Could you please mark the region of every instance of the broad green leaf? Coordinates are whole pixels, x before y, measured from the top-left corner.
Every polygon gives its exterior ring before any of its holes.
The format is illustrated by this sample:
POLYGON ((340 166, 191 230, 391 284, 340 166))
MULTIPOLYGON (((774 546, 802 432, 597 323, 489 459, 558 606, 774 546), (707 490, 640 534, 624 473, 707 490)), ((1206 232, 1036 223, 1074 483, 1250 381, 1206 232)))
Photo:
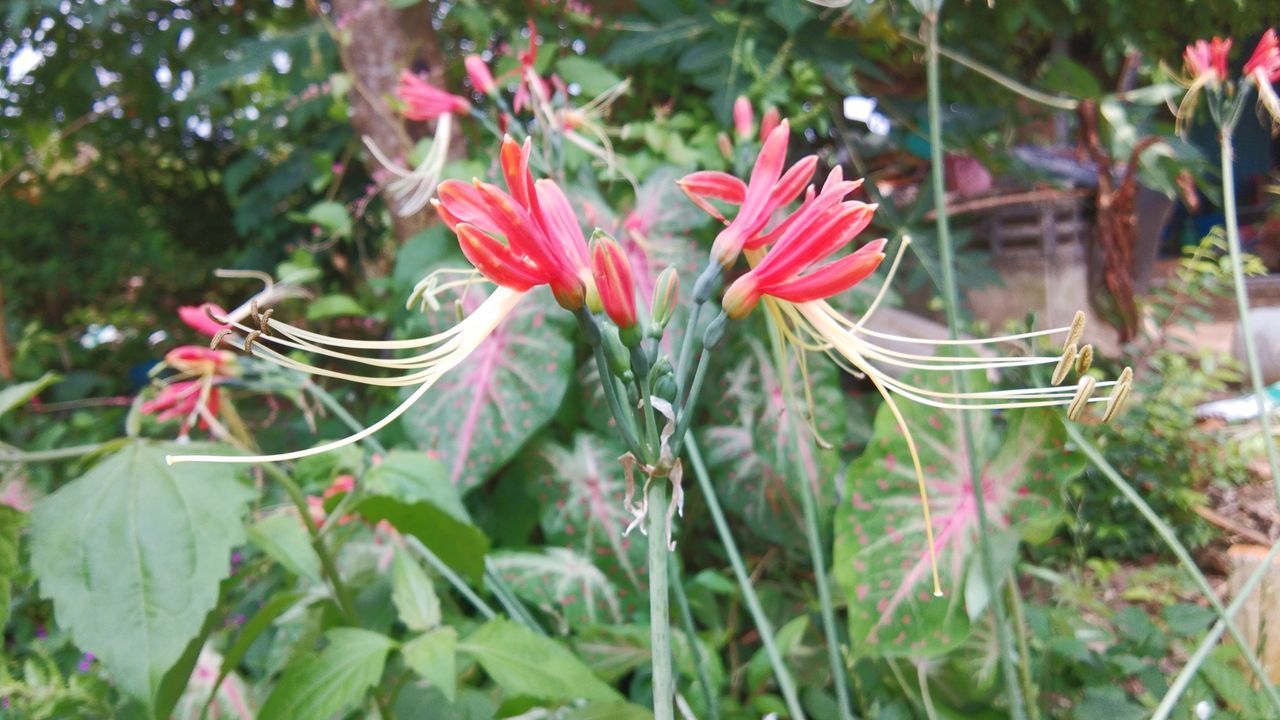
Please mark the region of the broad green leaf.
POLYGON ((49 386, 60 380, 60 376, 51 372, 47 372, 37 380, 11 385, 0 391, 0 416, 27 402, 49 386))
POLYGON ((364 490, 372 495, 357 503, 353 511, 373 523, 386 519, 398 530, 415 536, 434 552, 447 564, 478 582, 484 571, 484 557, 490 542, 479 529, 472 525, 455 488, 449 483, 443 465, 421 452, 393 451, 365 476, 364 490))
POLYGON ((361 316, 369 313, 355 300, 349 296, 341 294, 330 294, 315 299, 308 304, 306 314, 308 320, 318 320, 343 316, 361 316))
POLYGON ((427 631, 439 625, 441 618, 440 604, 431 580, 418 564, 404 551, 396 551, 392 568, 392 601, 397 609, 400 619, 411 631, 427 631))
POLYGON ((19 569, 19 532, 27 520, 26 514, 7 505, 0 505, 0 630, 6 625, 10 614, 11 587, 12 581, 19 569))
POLYGON ((322 201, 312 206, 305 215, 305 221, 315 224, 340 237, 349 237, 352 229, 352 222, 344 204, 334 201, 322 201))
POLYGON ((497 618, 487 622, 458 645, 458 649, 474 658, 494 681, 511 695, 522 695, 549 701, 568 701, 578 699, 601 701, 616 701, 621 699, 617 692, 597 678, 586 665, 562 645, 509 620, 497 618))
POLYGON ((558 621, 560 633, 567 633, 573 628, 604 622, 622 622, 621 602, 617 590, 608 577, 585 556, 566 548, 549 547, 543 552, 503 552, 490 555, 493 570, 522 598, 558 621))
POLYGON ((401 649, 405 662, 414 672, 434 685, 451 702, 455 701, 457 688, 456 656, 457 636, 454 628, 446 626, 434 629, 404 644, 401 649))
MULTIPOLYGON (((648 625, 628 624, 611 624, 584 627, 575 633, 573 645, 579 656, 596 673, 609 682, 614 682, 637 669, 651 664, 651 635, 648 625)), ((686 634, 673 628, 671 635, 674 671, 693 682, 698 678, 697 658, 686 634)), ((716 651, 699 639, 700 652, 713 688, 721 687, 725 680, 725 670, 716 651)))
MULTIPOLYGON (((511 315, 461 365, 446 375, 414 406, 401 419, 407 435, 423 450, 436 451, 447 466, 451 483, 464 492, 476 486, 516 455, 528 439, 556 414, 573 370, 573 348, 567 337, 569 316, 552 303, 548 293, 539 292, 528 295, 511 315)), ((446 307, 432 316, 437 326, 454 323, 452 303, 442 303, 446 307)), ((468 311, 479 305, 478 292, 471 292, 462 303, 468 311)))
POLYGON ((166 671, 177 661, 218 600, 219 582, 229 574, 231 549, 245 540, 242 518, 253 492, 235 479, 233 467, 225 464, 166 465, 166 446, 136 441, 38 503, 32 514, 31 563, 39 579, 42 594, 53 601, 58 624, 69 631, 79 647, 98 656, 123 691, 151 705, 166 671))
POLYGON ((285 513, 278 513, 262 519, 248 528, 248 538, 258 548, 285 567, 289 572, 317 583, 321 582, 321 572, 319 558, 310 542, 310 538, 301 520, 296 515, 285 513))
POLYGON ((597 61, 586 57, 569 55, 556 60, 556 71, 567 83, 577 83, 581 88, 584 95, 589 98, 604 93, 621 82, 621 78, 597 61))
POLYGON ((652 712, 647 709, 631 703, 621 702, 610 702, 606 703, 592 703, 584 707, 575 709, 563 716, 564 720, 651 720, 654 716, 652 712))
MULTIPOLYGON (((720 386, 705 389, 721 397, 712 420, 701 432, 707 452, 707 461, 724 505, 752 528, 752 535, 765 541, 804 547, 801 482, 808 482, 819 504, 822 517, 832 501, 840 464, 838 452, 816 448, 808 422, 801 419, 799 455, 804 468, 803 478, 797 473, 792 426, 794 412, 789 412, 783 397, 783 382, 765 344, 752 340, 746 346, 743 359, 723 374, 720 386)), ((813 417, 817 419, 817 430, 822 437, 838 441, 843 433, 846 402, 835 367, 823 358, 813 357, 807 362, 807 376, 813 399, 813 417)), ((805 379, 795 358, 790 358, 791 387, 801 394, 805 379)), ((803 402, 803 396, 791 402, 796 411, 803 402)))
POLYGON ((395 645, 394 641, 382 634, 355 628, 336 628, 324 634, 329 643, 318 655, 308 656, 288 667, 259 714, 259 720, 327 720, 337 714, 344 713, 359 703, 367 690, 378 682, 382 674, 387 654, 395 645))
POLYGON ((396 286, 406 290, 412 287, 430 272, 432 265, 437 262, 452 248, 457 248, 457 243, 444 224, 437 224, 427 228, 410 237, 397 252, 393 276, 396 286))
POLYGON ((622 609, 626 613, 643 603, 647 584, 644 579, 646 544, 642 539, 622 535, 632 518, 625 505, 626 489, 623 471, 617 459, 624 451, 618 442, 587 433, 578 433, 568 447, 547 440, 532 448, 516 476, 529 484, 543 510, 541 526, 549 544, 563 545, 594 561, 612 582, 622 609))
MULTIPOLYGON (((865 453, 849 466, 845 481, 845 502, 835 511, 834 574, 849 603, 849 632, 852 646, 869 655, 926 656, 945 652, 967 638, 970 626, 965 604, 965 574, 977 555, 978 518, 958 412, 939 410, 900 399, 898 403, 918 447, 928 489, 943 597, 933 597, 928 548, 917 481, 905 439, 887 406, 882 406, 875 420, 875 434, 865 453)), ((985 507, 992 533, 1006 532, 1025 541, 1041 541, 1061 519, 1057 503, 1062 482, 1080 472, 1081 458, 1066 451, 1061 425, 1048 411, 1010 411, 1008 425, 1001 434, 989 413, 973 411, 968 418, 978 450, 985 507)), ((949 390, 953 376, 939 373, 931 377, 909 376, 916 385, 949 390)), ((983 375, 970 372, 967 381, 971 393, 990 389, 983 375)), ((972 599, 984 605, 985 597, 972 599)))

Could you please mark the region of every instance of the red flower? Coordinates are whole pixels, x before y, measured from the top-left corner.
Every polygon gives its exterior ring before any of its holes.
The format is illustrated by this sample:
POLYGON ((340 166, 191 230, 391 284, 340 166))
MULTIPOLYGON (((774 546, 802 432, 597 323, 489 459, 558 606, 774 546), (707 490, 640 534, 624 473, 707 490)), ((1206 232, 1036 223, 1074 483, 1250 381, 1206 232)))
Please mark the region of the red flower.
POLYGON ((621 330, 633 327, 637 322, 635 285, 631 267, 625 252, 613 239, 600 232, 591 241, 591 266, 595 285, 606 313, 621 330))
MULTIPOLYGON (((165 386, 158 396, 142 404, 139 409, 143 414, 154 415, 162 422, 181 417, 183 420, 182 433, 186 433, 188 427, 186 419, 196 411, 201 399, 203 382, 199 380, 189 380, 170 383, 165 386)), ((219 389, 215 386, 209 388, 205 409, 211 414, 216 415, 219 408, 219 389)), ((207 429, 207 421, 201 416, 200 425, 201 429, 207 429)))
POLYGON ((420 121, 433 120, 447 113, 466 112, 470 111, 470 104, 466 99, 437 88, 408 70, 401 72, 398 96, 407 104, 403 114, 407 119, 420 121))
POLYGON ((564 308, 574 310, 581 307, 590 275, 586 243, 574 211, 563 191, 550 179, 534 180, 528 166, 530 149, 529 140, 522 147, 507 136, 499 154, 508 192, 478 180, 469 184, 450 179, 440 184, 436 206, 442 219, 457 234, 462 251, 478 270, 494 283, 521 291, 546 283, 564 308))
POLYGON ((179 371, 199 375, 223 375, 227 373, 227 365, 234 358, 231 354, 223 351, 215 350, 202 346, 187 345, 176 348, 167 353, 164 359, 166 364, 179 371))
POLYGON ((1280 39, 1274 29, 1268 29, 1259 42, 1248 62, 1244 65, 1244 72, 1246 76, 1265 79, 1269 83, 1275 83, 1280 81, 1280 39))
POLYGON ((1227 80, 1227 58, 1233 40, 1214 37, 1212 41, 1200 40, 1188 46, 1184 52, 1184 60, 1195 81, 1221 82, 1227 80))
POLYGON ((186 324, 201 333, 212 337, 226 326, 216 323, 209 315, 209 311, 220 317, 226 317, 226 311, 216 304, 210 303, 204 303, 198 306, 181 306, 178 310, 179 318, 186 324))
POLYGON ((772 296, 789 302, 798 303, 821 299, 843 292, 859 282, 876 269, 884 257, 883 249, 886 241, 882 239, 871 242, 847 256, 818 267, 813 267, 844 247, 870 223, 877 206, 855 201, 842 201, 861 183, 844 181, 839 167, 830 174, 820 193, 810 195, 800 207, 780 224, 779 229, 771 238, 772 246, 756 266, 733 282, 725 292, 722 305, 729 317, 737 319, 748 315, 763 296, 772 296))
POLYGON ((465 68, 473 86, 476 90, 486 95, 490 94, 496 90, 496 83, 485 61, 479 55, 473 54, 467 56, 464 61, 465 68))
POLYGON ((752 249, 763 244, 762 232, 776 210, 794 200, 811 178, 817 163, 817 156, 809 156, 796 163, 783 175, 790 125, 784 120, 766 137, 747 184, 727 173, 705 171, 693 173, 680 181, 681 187, 694 202, 718 218, 724 218, 704 199, 708 197, 742 205, 738 214, 716 238, 711 251, 711 257, 726 267, 732 264, 743 248, 752 249))

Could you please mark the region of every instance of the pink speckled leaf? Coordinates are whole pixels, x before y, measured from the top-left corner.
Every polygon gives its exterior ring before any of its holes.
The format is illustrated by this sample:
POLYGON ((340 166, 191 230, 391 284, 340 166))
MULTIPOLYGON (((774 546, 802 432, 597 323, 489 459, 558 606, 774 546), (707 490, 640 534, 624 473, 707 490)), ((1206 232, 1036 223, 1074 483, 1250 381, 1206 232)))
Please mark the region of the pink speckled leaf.
POLYGON ((547 440, 531 449, 527 477, 543 509, 541 525, 548 543, 571 548, 595 563, 615 585, 624 613, 628 614, 644 601, 646 588, 646 540, 637 532, 624 538, 623 532, 632 519, 625 507, 625 479, 618 458, 623 449, 617 442, 586 433, 578 433, 568 447, 547 440))
MULTIPOLYGON (((771 356, 762 344, 752 339, 743 360, 723 374, 718 390, 706 394, 719 399, 713 410, 713 423, 700 433, 720 499, 731 512, 739 516, 751 530, 751 535, 772 543, 781 542, 803 547, 805 540, 799 482, 793 456, 791 416, 782 397, 782 384, 771 356)), ((838 442, 843 435, 844 401, 834 367, 824 359, 816 356, 809 360, 808 374, 819 431, 823 437, 838 442)), ((805 476, 821 502, 821 516, 827 516, 837 483, 840 464, 838 452, 817 449, 806 418, 801 420, 800 434, 804 441, 800 451, 806 469, 805 476)), ((791 358, 792 387, 800 391, 802 379, 797 362, 791 358)))
POLYGON ((600 623, 618 623, 622 621, 621 603, 615 585, 589 558, 568 548, 549 547, 542 552, 502 552, 489 555, 493 568, 523 600, 532 604, 557 621, 557 630, 564 635, 577 628, 600 623))
MULTIPOLYGON (((886 406, 877 413, 874 436, 865 453, 848 467, 844 501, 837 510, 835 522, 834 573, 849 602, 850 645, 871 656, 925 656, 939 654, 957 646, 971 631, 965 605, 964 580, 970 566, 978 561, 978 518, 958 412, 938 410, 899 398, 898 403, 918 445, 929 491, 932 522, 944 597, 933 597, 923 512, 907 444, 886 406)), ((1008 412, 1008 425, 1000 432, 990 412, 971 411, 969 418, 979 452, 985 503, 991 531, 1031 541, 1040 540, 1062 518, 1057 504, 1061 482, 1081 471, 1080 457, 1066 451, 1062 427, 1050 412, 1032 410, 1008 412)), ((972 372, 967 383, 970 392, 990 389, 982 375, 972 372)), ((946 391, 952 383, 950 375, 934 375, 927 384, 946 391)), ((927 379, 917 375, 912 380, 923 387, 927 379)))
MULTIPOLYGON (((568 337, 571 316, 552 302, 548 293, 539 289, 523 300, 509 318, 460 366, 442 378, 401 420, 407 435, 422 449, 434 452, 447 465, 451 482, 464 492, 476 486, 516 455, 524 443, 551 419, 558 410, 573 370, 573 349, 568 337)), ((463 304, 468 307, 478 302, 474 290, 463 304)), ((448 305, 437 314, 452 315, 454 309, 448 305)))

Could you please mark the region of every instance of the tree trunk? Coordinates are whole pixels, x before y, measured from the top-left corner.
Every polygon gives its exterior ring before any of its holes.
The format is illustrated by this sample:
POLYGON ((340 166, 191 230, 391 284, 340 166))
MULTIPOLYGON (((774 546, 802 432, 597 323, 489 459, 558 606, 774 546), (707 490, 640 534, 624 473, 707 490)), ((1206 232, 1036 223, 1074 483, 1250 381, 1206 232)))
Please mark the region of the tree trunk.
MULTIPOLYGON (((431 20, 432 4, 424 2, 402 10, 394 10, 381 0, 333 0, 334 17, 343 35, 340 51, 343 67, 352 79, 353 88, 350 93, 352 126, 357 137, 369 136, 390 158, 404 157, 412 148, 416 138, 427 130, 424 124, 413 123, 413 134, 406 130, 404 122, 388 105, 387 99, 395 95, 400 72, 405 68, 416 72, 426 69, 433 83, 442 84, 444 65, 443 55, 431 20)), ((391 211, 397 242, 402 243, 430 224, 432 213, 426 209, 408 217, 400 217, 396 200, 384 192, 384 197, 391 211)), ((365 154, 371 173, 377 169, 375 159, 365 154)))

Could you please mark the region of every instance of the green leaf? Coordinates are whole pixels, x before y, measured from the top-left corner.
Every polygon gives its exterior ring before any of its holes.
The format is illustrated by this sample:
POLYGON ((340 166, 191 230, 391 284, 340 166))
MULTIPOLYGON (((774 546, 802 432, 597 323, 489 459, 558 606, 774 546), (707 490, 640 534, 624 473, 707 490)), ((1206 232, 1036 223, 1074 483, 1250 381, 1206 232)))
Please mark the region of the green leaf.
POLYGON ((437 628, 418 637, 402 646, 401 651, 406 663, 414 672, 434 685, 451 702, 455 701, 457 688, 456 658, 457 636, 454 628, 446 626, 437 628))
POLYGON ((438 224, 427 228, 410 237, 397 252, 393 278, 397 287, 406 289, 411 288, 429 272, 432 265, 438 261, 453 248, 457 248, 457 243, 449 233, 446 225, 438 224))
POLYGON ((6 625, 10 614, 11 587, 12 581, 19 570, 19 532, 27 520, 27 516, 20 511, 7 505, 0 505, 0 630, 6 625))
POLYGON ((374 494, 357 503, 353 511, 373 523, 387 519, 398 531, 414 535, 451 567, 479 583, 484 569, 484 557, 490 543, 482 532, 471 523, 456 490, 450 483, 441 464, 422 453, 406 451, 391 451, 381 463, 373 468, 365 477, 365 491, 374 494))
POLYGON ((458 646, 459 650, 475 658, 494 681, 511 695, 523 695, 547 701, 567 701, 579 699, 602 701, 616 701, 621 699, 617 692, 597 678, 576 656, 559 643, 503 618, 496 618, 486 623, 468 637, 458 646))
POLYGON ((440 604, 431 580, 418 564, 402 551, 397 551, 393 562, 392 573, 392 601, 398 611, 400 620, 412 631, 425 631, 436 627, 441 622, 441 613, 440 604))
POLYGON ((602 94, 621 82, 621 78, 597 61, 586 57, 576 56, 566 56, 556 61, 556 71, 567 83, 577 83, 585 96, 592 97, 602 94))
POLYGON ((0 391, 0 416, 27 402, 47 387, 59 381, 61 377, 55 373, 47 372, 37 380, 11 385, 0 391))
POLYGON ((635 704, 623 702, 610 702, 608 703, 592 703, 584 707, 575 709, 563 716, 564 720, 652 720, 654 716, 652 712, 635 704))
POLYGON ((387 654, 396 645, 390 638, 375 632, 353 628, 335 628, 324 634, 329 643, 319 655, 309 656, 287 667, 280 681, 261 710, 258 720, 327 720, 337 714, 346 712, 360 701, 366 690, 378 682, 382 674, 387 654))
POLYGON ((273 624, 275 620, 306 597, 303 592, 288 592, 277 594, 260 607, 258 611, 245 623, 235 641, 224 655, 219 675, 211 692, 215 692, 229 673, 234 671, 257 638, 273 624))
MULTIPOLYGON (((1049 412, 1029 410, 1008 413, 1008 426, 1000 433, 991 413, 973 412, 968 419, 979 454, 980 481, 971 478, 958 414, 902 400, 899 406, 916 442, 928 489, 943 597, 933 597, 929 555, 919 489, 907 443, 888 406, 882 406, 875 419, 875 434, 865 453, 850 465, 846 474, 846 501, 835 511, 834 574, 848 601, 851 644, 869 655, 936 655, 957 646, 970 633, 965 591, 967 570, 977 557, 979 523, 972 487, 982 487, 991 533, 1008 532, 1023 541, 1043 541, 1061 519, 1059 486, 1082 469, 1080 455, 1067 452, 1061 425, 1049 412)), ((913 373, 908 380, 918 386, 950 391, 952 375, 913 373)), ((970 393, 990 388, 981 372, 966 375, 970 393)), ((985 604, 985 598, 974 596, 974 604, 985 604)))
POLYGON ((359 316, 368 314, 366 310, 354 299, 347 295, 341 294, 331 294, 317 298, 307 305, 306 318, 311 321, 343 316, 359 316))
POLYGON ((523 599, 535 605, 546 614, 558 620, 560 632, 567 633, 572 628, 603 622, 622 622, 621 602, 616 588, 606 575, 585 556, 566 548, 549 547, 543 552, 510 552, 496 553, 490 556, 493 570, 523 599))
POLYGON ((166 447, 136 441, 38 503, 32 514, 31 561, 43 594, 53 601, 58 624, 70 632, 79 647, 98 656, 123 691, 151 705, 166 671, 178 660, 218 600, 219 582, 229 574, 231 549, 245 540, 241 518, 254 493, 236 480, 232 466, 224 464, 190 464, 172 467, 165 464, 166 447))
POLYGON ((349 237, 352 230, 352 221, 344 205, 335 201, 322 201, 312 206, 301 220, 322 227, 338 237, 349 237))
POLYGON ((289 572, 317 583, 321 582, 320 560, 310 542, 310 538, 301 520, 296 515, 285 513, 278 513, 260 520, 248 529, 248 539, 261 550, 286 568, 289 572))
MULTIPOLYGON (((449 469, 449 482, 464 491, 476 486, 517 454, 524 443, 556 415, 573 371, 573 347, 567 338, 570 316, 552 303, 549 292, 539 291, 528 295, 505 321, 459 367, 445 375, 401 420, 406 433, 422 450, 436 451, 449 469)), ((432 313, 433 325, 440 328, 454 323, 452 303, 445 303, 441 313, 432 313)), ((463 308, 473 308, 478 301, 474 293, 464 298, 463 308)))

